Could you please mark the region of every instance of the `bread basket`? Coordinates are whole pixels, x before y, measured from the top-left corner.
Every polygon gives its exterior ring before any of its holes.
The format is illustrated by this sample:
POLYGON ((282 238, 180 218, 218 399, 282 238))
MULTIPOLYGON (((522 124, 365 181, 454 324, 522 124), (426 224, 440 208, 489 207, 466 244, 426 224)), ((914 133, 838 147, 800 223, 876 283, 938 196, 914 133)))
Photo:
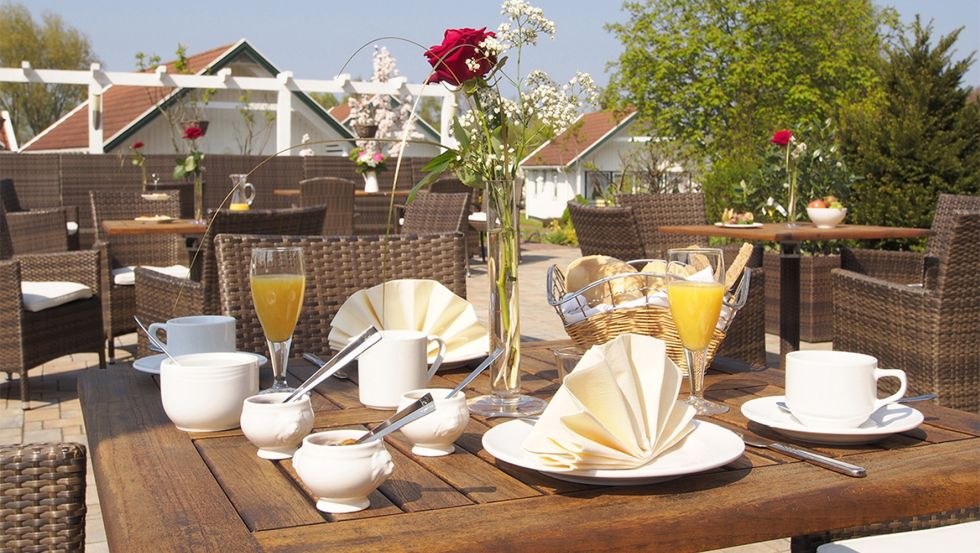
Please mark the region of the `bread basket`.
MULTIPOLYGON (((666 278, 664 274, 638 272, 619 274, 600 279, 573 293, 568 293, 565 284, 565 275, 556 264, 548 268, 546 284, 549 304, 554 307, 571 339, 582 348, 605 343, 624 333, 633 333, 656 337, 666 341, 668 355, 682 370, 687 368, 684 351, 666 300, 666 278), (630 298, 625 301, 616 298, 630 298)), ((715 329, 708 348, 709 363, 725 337, 726 333, 738 311, 747 301, 751 272, 743 269, 735 284, 726 292, 719 324, 715 329)), ((641 267, 654 260, 642 259, 627 262, 634 267, 641 267)))

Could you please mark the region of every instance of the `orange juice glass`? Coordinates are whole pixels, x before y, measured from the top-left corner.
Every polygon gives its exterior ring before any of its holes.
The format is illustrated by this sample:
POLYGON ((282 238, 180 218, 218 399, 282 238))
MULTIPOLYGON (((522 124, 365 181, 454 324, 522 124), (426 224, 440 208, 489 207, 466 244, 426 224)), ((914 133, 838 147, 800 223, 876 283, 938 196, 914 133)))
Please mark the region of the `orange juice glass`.
POLYGON ((302 248, 297 247, 257 247, 252 249, 250 269, 250 280, 252 299, 268 345, 273 372, 273 386, 260 393, 292 391, 286 380, 286 370, 293 333, 302 307, 305 287, 305 272, 302 248))

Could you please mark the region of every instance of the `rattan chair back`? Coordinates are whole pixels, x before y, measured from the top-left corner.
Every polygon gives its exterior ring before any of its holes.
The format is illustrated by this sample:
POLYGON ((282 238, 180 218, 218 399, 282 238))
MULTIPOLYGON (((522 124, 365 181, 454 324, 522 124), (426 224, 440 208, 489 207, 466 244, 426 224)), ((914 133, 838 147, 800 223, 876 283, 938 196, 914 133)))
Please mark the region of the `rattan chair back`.
POLYGON ((86 447, 75 442, 0 446, 0 481, 3 485, 0 498, 0 551, 15 553, 19 552, 56 551, 81 552, 85 548, 86 490, 86 447))
POLYGON ((421 192, 405 207, 404 222, 401 229, 401 234, 418 234, 452 232, 460 232, 465 234, 468 227, 467 214, 471 198, 470 193, 443 193, 421 192))
POLYGON ((324 176, 300 180, 301 196, 301 205, 305 207, 309 206, 326 205, 326 211, 322 234, 327 235, 353 235, 354 203, 354 191, 356 186, 353 181, 344 178, 324 176))
POLYGON ((14 255, 13 244, 9 227, 7 222, 6 211, 2 205, 0 205, 0 260, 9 259, 14 255))
POLYGON ((940 194, 937 203, 931 228, 933 234, 927 241, 925 256, 940 258, 945 257, 951 237, 957 211, 980 211, 980 196, 940 194))
POLYGON ((657 232, 657 227, 668 225, 682 225, 707 224, 704 194, 699 192, 689 193, 668 193, 626 194, 616 195, 616 204, 632 207, 644 247, 645 257, 656 259, 666 259, 668 249, 684 247, 692 245, 708 246, 707 238, 657 232))
POLYGON ((167 266, 179 263, 187 264, 187 253, 181 237, 174 235, 129 235, 108 237, 102 228, 102 222, 106 220, 130 220, 142 216, 163 215, 176 218, 180 216, 180 203, 177 191, 162 192, 168 196, 163 200, 146 200, 140 192, 118 191, 90 191, 89 193, 95 241, 109 244, 109 269, 126 266, 144 265, 167 266))
POLYGON ((328 335, 330 323, 343 303, 355 292, 393 279, 408 278, 437 280, 461 297, 466 297, 464 238, 459 232, 420 235, 334 236, 290 236, 220 235, 216 240, 222 313, 237 318, 239 350, 261 352, 267 348, 261 326, 254 311, 249 284, 249 261, 253 247, 296 246, 303 248, 307 279, 304 303, 292 342, 292 356, 307 352, 322 355, 329 351, 328 335))
POLYGON ((17 195, 13 180, 8 178, 0 179, 0 205, 7 213, 11 213, 23 211, 17 195))
POLYGON ((625 261, 643 259, 645 255, 637 224, 632 207, 600 207, 584 205, 572 200, 567 203, 569 212, 582 255, 606 255, 625 261))

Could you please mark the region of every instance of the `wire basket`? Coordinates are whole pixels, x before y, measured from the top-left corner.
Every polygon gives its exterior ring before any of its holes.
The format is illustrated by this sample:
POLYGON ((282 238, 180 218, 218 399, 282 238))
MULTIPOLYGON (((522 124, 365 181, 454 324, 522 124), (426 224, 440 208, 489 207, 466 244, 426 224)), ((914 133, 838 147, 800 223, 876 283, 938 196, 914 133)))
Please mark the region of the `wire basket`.
MULTIPOLYGON (((666 300, 666 276, 662 273, 647 273, 641 272, 618 274, 598 280, 573 293, 568 293, 565 286, 565 275, 555 264, 548 268, 546 284, 549 304, 557 311, 570 338, 579 346, 586 349, 594 345, 605 343, 622 334, 631 333, 655 337, 666 341, 668 355, 681 369, 687 369, 684 351, 666 300)), ((720 323, 715 329, 708 348, 708 361, 712 360, 735 316, 747 301, 751 272, 743 270, 736 285, 725 293, 720 323)), ((641 267, 652 260, 642 259, 627 262, 632 266, 641 267)))

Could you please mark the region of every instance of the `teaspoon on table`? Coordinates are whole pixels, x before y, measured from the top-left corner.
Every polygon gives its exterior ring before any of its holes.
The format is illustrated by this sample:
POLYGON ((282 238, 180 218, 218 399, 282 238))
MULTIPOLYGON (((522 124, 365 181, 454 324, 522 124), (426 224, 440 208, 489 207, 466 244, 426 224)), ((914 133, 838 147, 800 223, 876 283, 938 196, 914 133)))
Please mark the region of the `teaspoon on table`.
POLYGON ((358 444, 380 439, 389 434, 399 429, 407 424, 433 412, 436 407, 434 400, 430 393, 427 393, 419 399, 399 411, 356 440, 354 444, 358 444))
POLYGON ((848 476, 860 478, 866 476, 867 472, 865 468, 836 459, 805 450, 796 448, 789 445, 755 436, 747 437, 740 433, 737 433, 745 443, 752 446, 770 449, 811 463, 848 476))
MULTIPOLYGON (((935 399, 938 395, 934 393, 927 393, 922 395, 899 398, 895 403, 910 403, 935 399)), ((779 408, 791 414, 791 410, 785 402, 781 401, 777 401, 776 404, 779 408)))

